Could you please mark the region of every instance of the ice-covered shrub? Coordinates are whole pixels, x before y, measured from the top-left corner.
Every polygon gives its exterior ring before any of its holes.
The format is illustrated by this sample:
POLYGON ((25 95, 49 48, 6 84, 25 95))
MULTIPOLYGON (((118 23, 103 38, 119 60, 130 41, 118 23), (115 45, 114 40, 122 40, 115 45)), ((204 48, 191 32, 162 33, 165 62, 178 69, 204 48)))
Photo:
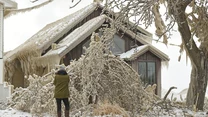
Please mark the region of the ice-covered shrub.
POLYGON ((53 80, 51 76, 46 77, 42 77, 35 75, 31 76, 30 75, 28 79, 29 83, 29 86, 26 88, 16 88, 9 101, 9 105, 14 108, 20 110, 26 111, 31 113, 35 115, 39 115, 45 112, 47 112, 53 114, 54 114, 55 110, 54 111, 55 103, 53 99, 53 93, 54 87, 51 83, 53 80))

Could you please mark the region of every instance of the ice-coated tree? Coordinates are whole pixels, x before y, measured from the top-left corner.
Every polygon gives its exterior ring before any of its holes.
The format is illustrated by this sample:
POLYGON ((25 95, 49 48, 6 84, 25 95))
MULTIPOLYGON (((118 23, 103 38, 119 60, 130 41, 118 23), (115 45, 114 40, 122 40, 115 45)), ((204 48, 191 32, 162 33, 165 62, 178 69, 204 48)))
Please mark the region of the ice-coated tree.
MULTIPOLYGON (((155 86, 144 89, 144 88, 138 74, 134 69, 121 59, 117 57, 110 53, 108 55, 105 50, 108 44, 107 40, 112 38, 115 32, 112 33, 107 27, 104 32, 104 35, 100 38, 98 34, 92 33, 90 47, 86 48, 86 52, 77 60, 72 61, 66 68, 66 70, 70 77, 70 82, 69 86, 70 94, 70 111, 75 112, 84 107, 88 115, 93 109, 87 109, 90 105, 97 104, 99 105, 107 101, 111 104, 116 104, 125 110, 125 112, 130 112, 130 117, 136 117, 138 113, 142 114, 146 114, 154 104, 158 101, 158 97, 154 94, 155 86)), ((45 75, 41 77, 36 75, 31 75, 27 78, 29 82, 29 86, 26 88, 16 88, 9 101, 9 105, 14 108, 20 110, 26 111, 31 113, 34 115, 40 116, 46 112, 54 116, 55 105, 55 101, 53 96, 54 88, 53 82, 55 70, 53 70, 45 75)))
POLYGON ((121 21, 127 21, 130 19, 134 19, 135 25, 140 24, 144 24, 147 28, 153 23, 155 23, 157 37, 163 38, 163 43, 168 44, 168 38, 171 38, 171 32, 174 26, 177 26, 180 33, 182 42, 181 47, 181 51, 185 50, 187 54, 191 61, 192 67, 191 76, 191 80, 189 86, 186 102, 187 106, 193 109, 203 110, 204 101, 206 89, 207 88, 208 70, 208 32, 207 34, 208 26, 208 0, 107 0, 105 6, 109 9, 113 10, 118 8, 119 14, 115 19, 121 21), (163 11, 166 11, 163 15, 160 9, 163 5, 163 11), (197 41, 199 42, 199 46, 196 45, 197 41), (165 18, 162 18, 161 15, 165 16, 165 18))

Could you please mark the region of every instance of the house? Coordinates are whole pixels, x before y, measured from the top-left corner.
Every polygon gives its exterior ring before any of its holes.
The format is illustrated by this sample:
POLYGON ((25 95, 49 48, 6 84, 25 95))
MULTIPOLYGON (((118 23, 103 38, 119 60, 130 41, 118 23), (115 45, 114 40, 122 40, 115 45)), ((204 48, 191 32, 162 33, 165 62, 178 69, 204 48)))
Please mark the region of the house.
MULTIPOLYGON (((31 75, 32 72, 38 75, 42 75, 46 73, 52 69, 56 65, 62 63, 69 65, 71 60, 78 59, 84 52, 83 46, 88 47, 90 42, 90 38, 93 32, 101 33, 99 31, 104 25, 108 25, 110 17, 104 14, 100 15, 103 8, 100 4, 95 2, 83 8, 78 11, 63 18, 47 25, 41 30, 34 35, 24 43, 12 51, 7 53, 5 56, 5 75, 8 81, 16 87, 23 87, 27 86, 27 82, 24 78, 24 75, 31 75)), ((113 45, 110 50, 116 55, 122 58, 130 65, 140 74, 143 81, 148 84, 157 84, 157 89, 156 94, 161 95, 161 62, 165 62, 169 61, 168 56, 153 46, 151 44, 152 38, 152 34, 145 30, 140 27, 136 27, 136 31, 127 30, 126 26, 122 26, 118 32, 114 36, 113 41, 113 45)))

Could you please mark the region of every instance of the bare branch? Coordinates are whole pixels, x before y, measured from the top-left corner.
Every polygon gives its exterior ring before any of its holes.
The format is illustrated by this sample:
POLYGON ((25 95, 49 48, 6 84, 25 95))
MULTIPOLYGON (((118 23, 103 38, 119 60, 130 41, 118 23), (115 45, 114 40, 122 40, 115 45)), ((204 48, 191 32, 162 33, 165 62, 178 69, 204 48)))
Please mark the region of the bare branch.
MULTIPOLYGON (((78 5, 81 1, 82 0, 79 0, 77 3, 70 7, 69 6, 70 9, 73 8, 78 5)), ((73 3, 73 0, 72 1, 73 3)))
POLYGON ((37 0, 31 0, 29 1, 33 3, 39 1, 37 0))
POLYGON ((173 87, 175 86, 171 87, 170 88, 164 97, 163 100, 166 100, 167 96, 168 96, 172 89, 177 89, 177 87, 173 87))

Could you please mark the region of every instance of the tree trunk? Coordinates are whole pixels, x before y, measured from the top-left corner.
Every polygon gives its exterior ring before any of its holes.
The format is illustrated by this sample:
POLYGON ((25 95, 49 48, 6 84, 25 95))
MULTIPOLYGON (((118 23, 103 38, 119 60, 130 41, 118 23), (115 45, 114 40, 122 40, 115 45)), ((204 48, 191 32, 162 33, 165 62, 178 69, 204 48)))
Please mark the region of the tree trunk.
POLYGON ((191 76, 191 80, 189 85, 189 89, 188 90, 186 103, 189 108, 200 110, 203 110, 205 94, 206 92, 207 84, 208 74, 207 76, 208 70, 208 61, 206 59, 202 58, 201 61, 201 67, 192 66, 191 76))
POLYGON ((206 52, 204 52, 196 46, 196 45, 195 41, 191 39, 191 33, 188 22, 187 23, 187 18, 185 14, 185 10, 187 6, 192 0, 187 0, 183 2, 185 4, 180 3, 173 5, 175 3, 174 0, 170 1, 172 2, 168 2, 169 6, 170 7, 174 8, 174 12, 172 12, 173 16, 175 19, 178 25, 178 29, 180 33, 182 38, 182 42, 186 51, 186 52, 189 57, 191 61, 192 66, 191 81, 190 83, 186 102, 188 107, 196 107, 197 110, 203 110, 204 101, 206 90, 207 84, 207 80, 208 66, 207 68, 208 61, 206 58, 206 52), (192 41, 192 43, 189 42, 192 41))

